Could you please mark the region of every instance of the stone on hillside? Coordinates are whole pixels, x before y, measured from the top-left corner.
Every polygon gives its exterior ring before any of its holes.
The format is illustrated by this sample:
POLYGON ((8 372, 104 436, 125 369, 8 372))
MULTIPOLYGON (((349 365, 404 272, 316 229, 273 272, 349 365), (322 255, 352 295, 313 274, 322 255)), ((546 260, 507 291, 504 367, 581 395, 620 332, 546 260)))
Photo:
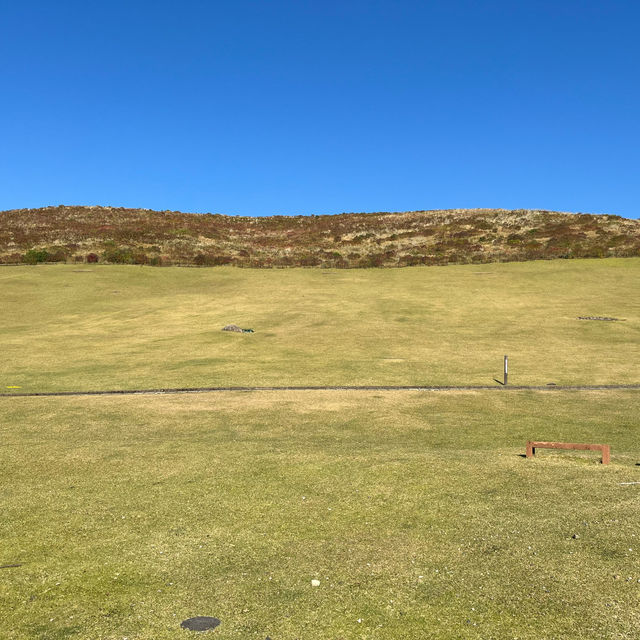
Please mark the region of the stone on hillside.
POLYGON ((233 324, 229 324, 231 325, 227 325, 221 330, 226 331, 237 332, 242 333, 243 329, 237 325, 233 324))
POLYGON ((183 621, 180 626, 184 629, 187 629, 195 631, 205 631, 216 628, 222 622, 217 618, 206 616, 197 616, 183 621))

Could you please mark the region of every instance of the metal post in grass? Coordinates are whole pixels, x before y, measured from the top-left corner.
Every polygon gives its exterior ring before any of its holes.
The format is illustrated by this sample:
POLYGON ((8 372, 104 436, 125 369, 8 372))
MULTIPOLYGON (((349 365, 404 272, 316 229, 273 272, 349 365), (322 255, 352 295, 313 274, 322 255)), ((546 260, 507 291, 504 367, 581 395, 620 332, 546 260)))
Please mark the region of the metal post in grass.
POLYGON ((506 386, 508 382, 508 356, 504 354, 504 373, 503 371, 504 378, 503 385, 506 386))

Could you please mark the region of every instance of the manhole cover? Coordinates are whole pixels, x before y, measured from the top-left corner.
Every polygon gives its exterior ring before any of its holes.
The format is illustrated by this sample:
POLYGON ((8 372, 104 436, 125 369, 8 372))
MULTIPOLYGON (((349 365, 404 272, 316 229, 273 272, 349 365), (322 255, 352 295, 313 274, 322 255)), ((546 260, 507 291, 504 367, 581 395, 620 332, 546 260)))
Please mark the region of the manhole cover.
POLYGON ((183 621, 180 625, 182 628, 195 631, 205 631, 213 629, 220 625, 221 621, 215 617, 203 616, 197 616, 183 621))

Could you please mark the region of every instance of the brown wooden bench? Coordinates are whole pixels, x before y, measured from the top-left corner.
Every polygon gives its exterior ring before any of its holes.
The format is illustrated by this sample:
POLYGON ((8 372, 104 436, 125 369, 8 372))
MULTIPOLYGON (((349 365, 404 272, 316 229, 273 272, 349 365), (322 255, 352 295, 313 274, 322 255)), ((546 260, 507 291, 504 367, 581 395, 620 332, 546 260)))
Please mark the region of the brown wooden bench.
POLYGON ((586 450, 601 451, 601 464, 610 464, 610 445, 602 444, 569 443, 559 442, 536 441, 528 441, 526 447, 526 457, 534 457, 536 448, 565 449, 586 450))

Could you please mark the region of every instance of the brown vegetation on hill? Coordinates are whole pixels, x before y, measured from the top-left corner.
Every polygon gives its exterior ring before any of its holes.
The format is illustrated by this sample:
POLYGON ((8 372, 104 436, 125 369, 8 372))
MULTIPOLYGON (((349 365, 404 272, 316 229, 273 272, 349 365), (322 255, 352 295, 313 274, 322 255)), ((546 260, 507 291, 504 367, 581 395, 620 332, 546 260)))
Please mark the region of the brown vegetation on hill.
POLYGON ((0 212, 0 263, 75 262, 99 262, 132 264, 213 266, 226 264, 261 268, 303 266, 344 268, 365 267, 387 267, 565 258, 640 256, 640 222, 611 215, 572 214, 544 211, 482 209, 421 211, 398 213, 357 213, 316 216, 298 216, 246 217, 105 207, 59 206, 36 209, 23 209, 0 212))

